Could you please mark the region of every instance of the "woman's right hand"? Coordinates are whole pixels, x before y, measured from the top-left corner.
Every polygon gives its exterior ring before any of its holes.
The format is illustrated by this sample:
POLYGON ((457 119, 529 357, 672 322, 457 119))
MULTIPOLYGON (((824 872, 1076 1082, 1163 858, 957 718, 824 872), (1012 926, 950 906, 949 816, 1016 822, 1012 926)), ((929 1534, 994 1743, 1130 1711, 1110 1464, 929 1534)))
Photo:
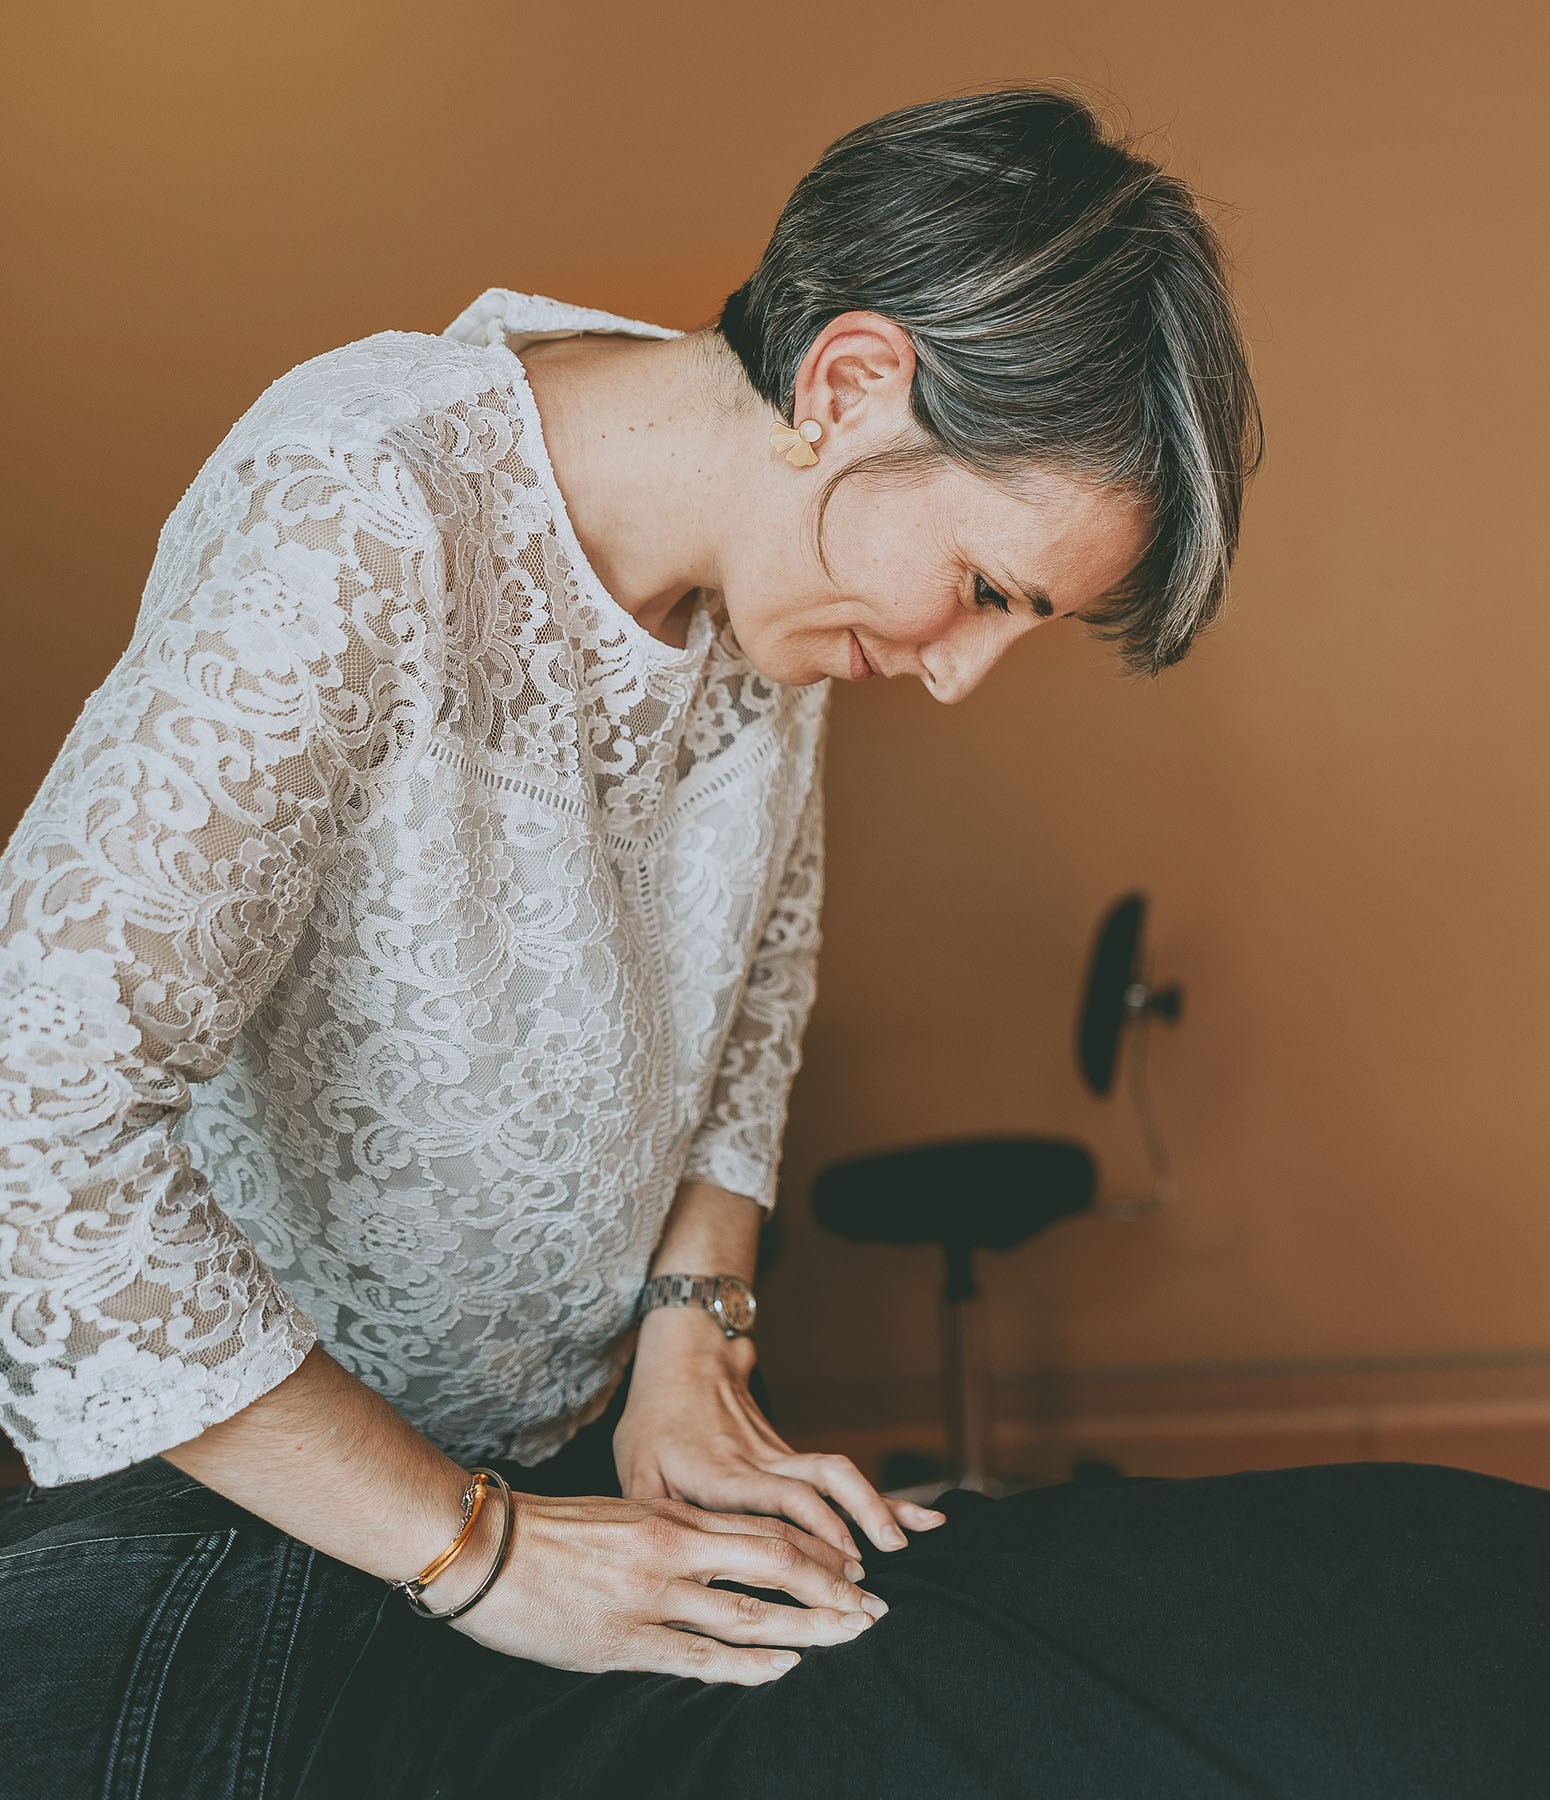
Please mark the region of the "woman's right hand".
MULTIPOLYGON (((773 1648, 836 1644, 851 1640, 889 1609, 854 1583, 862 1568, 838 1549, 786 1520, 762 1515, 712 1512, 675 1499, 555 1496, 513 1492, 516 1523, 506 1566, 488 1593, 450 1626, 496 1651, 563 1669, 593 1672, 622 1669, 688 1676, 707 1681, 759 1685, 784 1673, 773 1648), (795 1605, 707 1586, 717 1579, 791 1595, 795 1605)), ((492 1491, 481 1511, 479 1538, 426 1590, 425 1603, 441 1611, 473 1592, 498 1547, 501 1507, 492 1491)))

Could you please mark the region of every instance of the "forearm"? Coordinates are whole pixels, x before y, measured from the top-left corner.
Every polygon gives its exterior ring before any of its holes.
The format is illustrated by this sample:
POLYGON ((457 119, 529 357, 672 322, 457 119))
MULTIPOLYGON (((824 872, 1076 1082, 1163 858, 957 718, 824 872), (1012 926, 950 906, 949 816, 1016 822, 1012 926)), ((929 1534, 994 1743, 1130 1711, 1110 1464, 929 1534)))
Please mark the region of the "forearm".
MULTIPOLYGON (((161 1454, 165 1461, 307 1544, 384 1579, 398 1579, 425 1566, 456 1535, 467 1471, 403 1419, 390 1403, 315 1345, 292 1375, 240 1412, 161 1454)), ((753 1200, 704 1183, 686 1183, 679 1190, 649 1271, 754 1274, 762 1212, 753 1200)), ((641 1323, 636 1370, 715 1368, 746 1372, 755 1359, 752 1339, 728 1339, 704 1309, 659 1308, 641 1323)), ((437 1608, 453 1605, 476 1585, 498 1540, 499 1507, 489 1495, 471 1543, 426 1594, 437 1608)))
POLYGON ((677 1270, 699 1274, 735 1274, 752 1283, 763 1213, 756 1201, 708 1183, 692 1181, 681 1184, 650 1264, 648 1277, 677 1270))
MULTIPOLYGON (((287 1379, 236 1414, 162 1453, 163 1460, 321 1552, 389 1581, 415 1574, 443 1550, 460 1529, 460 1502, 468 1472, 409 1424, 386 1400, 315 1345, 287 1379)), ((498 1544, 500 1509, 492 1487, 470 1540, 451 1567, 427 1588, 426 1602, 441 1610, 475 1589, 498 1544)))

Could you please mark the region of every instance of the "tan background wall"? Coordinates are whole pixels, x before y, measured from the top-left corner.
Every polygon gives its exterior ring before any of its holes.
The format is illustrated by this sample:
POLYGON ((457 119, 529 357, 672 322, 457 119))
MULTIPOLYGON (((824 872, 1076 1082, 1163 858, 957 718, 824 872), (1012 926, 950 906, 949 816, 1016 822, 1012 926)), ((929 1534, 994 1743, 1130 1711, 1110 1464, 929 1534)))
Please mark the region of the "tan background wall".
POLYGON ((1141 1171, 1124 1108, 1083 1095, 1067 1047, 1088 935, 1103 905, 1131 885, 1153 894, 1155 970, 1187 987, 1186 1023, 1154 1044, 1155 1087, 1184 1187, 1175 1210, 1138 1225, 1075 1223, 989 1269, 997 1373, 1374 1358, 1550 1359, 1550 1106, 1545 1105, 1550 877, 1544 802, 1550 622, 1544 583, 1547 256, 1542 226, 1545 11, 1534 7, 1053 0, 1053 4, 592 7, 275 5, 238 12, 164 3, 33 14, 9 26, 5 335, 7 560, 0 829, 15 824, 80 706, 124 646, 160 524, 230 423, 278 373, 329 346, 388 327, 437 331, 483 287, 501 284, 691 327, 751 268, 789 187, 835 135, 888 107, 999 81, 1071 78, 1135 124, 1178 173, 1223 202, 1269 431, 1229 614, 1183 665, 1148 687, 1122 678, 1109 651, 1061 631, 1019 648, 963 707, 945 709, 903 684, 836 693, 830 763, 830 894, 820 1000, 794 1105, 782 1202, 783 1256, 766 1285, 765 1363, 777 1395, 830 1379, 926 1379, 935 1366, 933 1265, 923 1252, 865 1252, 824 1241, 806 1214, 807 1182, 822 1160, 881 1144, 968 1130, 1048 1129, 1090 1137, 1120 1179, 1141 1171))

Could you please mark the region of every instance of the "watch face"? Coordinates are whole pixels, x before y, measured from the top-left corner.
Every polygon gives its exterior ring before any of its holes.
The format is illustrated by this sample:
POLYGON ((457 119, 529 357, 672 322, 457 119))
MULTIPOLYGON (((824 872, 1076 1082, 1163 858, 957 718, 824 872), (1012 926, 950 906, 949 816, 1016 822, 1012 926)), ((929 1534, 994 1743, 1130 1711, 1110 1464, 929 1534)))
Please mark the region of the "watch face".
POLYGON ((718 1309, 722 1314, 727 1325, 739 1331, 749 1331, 753 1326, 756 1310, 756 1301, 749 1287, 738 1278, 724 1277, 719 1280, 716 1293, 718 1309))

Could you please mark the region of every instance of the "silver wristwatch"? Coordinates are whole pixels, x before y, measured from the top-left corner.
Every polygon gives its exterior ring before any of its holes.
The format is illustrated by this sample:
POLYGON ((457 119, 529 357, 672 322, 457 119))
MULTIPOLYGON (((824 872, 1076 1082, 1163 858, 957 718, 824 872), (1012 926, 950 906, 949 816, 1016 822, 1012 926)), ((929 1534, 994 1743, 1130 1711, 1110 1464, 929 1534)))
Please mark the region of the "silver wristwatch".
POLYGON ((700 1276, 684 1273, 665 1273, 647 1282, 642 1289, 637 1314, 637 1321, 655 1307, 700 1304, 717 1319, 727 1337, 752 1336, 756 1311, 756 1301, 750 1286, 736 1275, 712 1275, 700 1276))

